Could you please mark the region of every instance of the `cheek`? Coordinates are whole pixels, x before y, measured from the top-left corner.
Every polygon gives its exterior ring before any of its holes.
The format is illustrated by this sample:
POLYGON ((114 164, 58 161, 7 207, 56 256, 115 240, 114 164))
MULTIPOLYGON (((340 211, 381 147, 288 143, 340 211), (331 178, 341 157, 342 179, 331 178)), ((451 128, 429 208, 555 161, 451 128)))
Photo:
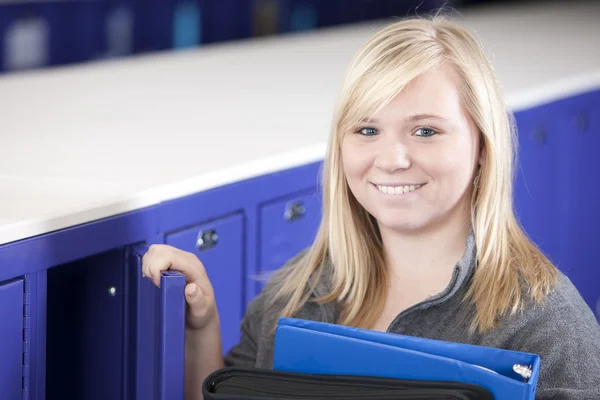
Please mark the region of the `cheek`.
POLYGON ((368 171, 370 166, 369 157, 370 159, 368 152, 363 149, 351 140, 345 140, 342 146, 342 163, 343 169, 349 183, 358 181, 362 179, 368 171))
POLYGON ((473 154, 471 146, 460 145, 455 147, 453 146, 437 149, 422 160, 421 164, 428 174, 438 181, 445 190, 454 192, 459 191, 463 191, 470 181, 474 166, 473 154))
POLYGON ((444 164, 446 165, 445 171, 441 171, 441 173, 445 173, 448 178, 448 182, 453 186, 451 190, 462 192, 469 186, 474 169, 475 161, 471 146, 465 146, 462 150, 457 149, 455 153, 446 155, 444 164))

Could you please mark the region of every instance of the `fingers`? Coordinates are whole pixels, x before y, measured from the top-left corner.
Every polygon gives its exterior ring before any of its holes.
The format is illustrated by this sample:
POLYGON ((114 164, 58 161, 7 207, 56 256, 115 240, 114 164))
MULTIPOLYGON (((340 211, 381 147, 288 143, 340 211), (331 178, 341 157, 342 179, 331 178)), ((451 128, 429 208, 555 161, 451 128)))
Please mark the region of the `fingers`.
POLYGON ((165 251, 167 249, 158 248, 154 245, 152 245, 142 259, 142 274, 153 282, 156 286, 160 286, 160 280, 161 272, 167 270, 171 267, 172 263, 165 251))
POLYGON ((195 282, 200 283, 208 280, 204 267, 200 261, 194 254, 177 249, 171 246, 159 244, 153 244, 142 258, 142 274, 153 282, 156 286, 160 286, 160 280, 162 271, 171 270, 175 270, 185 274, 187 282, 195 282))

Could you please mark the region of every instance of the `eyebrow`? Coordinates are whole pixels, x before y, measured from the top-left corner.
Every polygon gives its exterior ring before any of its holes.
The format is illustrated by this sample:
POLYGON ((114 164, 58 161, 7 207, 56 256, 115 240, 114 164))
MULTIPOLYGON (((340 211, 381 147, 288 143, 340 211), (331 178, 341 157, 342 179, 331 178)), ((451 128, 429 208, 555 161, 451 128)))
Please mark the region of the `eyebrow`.
MULTIPOLYGON (((449 122, 449 120, 448 119, 437 115, 431 114, 416 114, 410 116, 406 118, 409 122, 414 122, 426 119, 431 119, 438 120, 444 122, 449 122)), ((360 122, 367 123, 378 123, 378 120, 374 118, 363 118, 360 122)))

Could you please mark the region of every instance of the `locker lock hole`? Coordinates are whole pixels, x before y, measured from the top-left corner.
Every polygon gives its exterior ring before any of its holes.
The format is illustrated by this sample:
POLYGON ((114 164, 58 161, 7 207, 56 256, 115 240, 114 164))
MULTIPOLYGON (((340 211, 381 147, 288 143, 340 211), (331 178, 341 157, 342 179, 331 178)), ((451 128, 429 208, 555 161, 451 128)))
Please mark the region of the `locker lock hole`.
POLYGON ((291 204, 286 208, 284 216, 286 220, 291 221, 297 220, 298 219, 304 216, 306 210, 304 204, 301 202, 296 202, 291 204))
POLYGON ((201 231, 199 232, 196 244, 196 248, 200 251, 208 249, 216 246, 218 242, 218 236, 215 229, 208 229, 210 230, 201 231))

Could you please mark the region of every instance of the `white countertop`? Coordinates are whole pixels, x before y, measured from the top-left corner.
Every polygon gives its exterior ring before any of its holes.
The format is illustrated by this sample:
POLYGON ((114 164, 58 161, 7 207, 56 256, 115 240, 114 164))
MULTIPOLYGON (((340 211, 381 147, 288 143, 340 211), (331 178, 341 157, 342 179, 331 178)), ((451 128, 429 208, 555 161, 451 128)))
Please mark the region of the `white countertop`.
MULTIPOLYGON (((348 61, 365 40, 388 21, 378 21, 347 27, 281 37, 208 46, 182 52, 132 57, 121 60, 0 77, 0 244, 111 216, 235 181, 320 160, 324 154, 334 104, 348 61)), ((583 5, 545 4, 464 12, 460 18, 483 39, 513 111, 600 87, 600 1, 583 5)))

